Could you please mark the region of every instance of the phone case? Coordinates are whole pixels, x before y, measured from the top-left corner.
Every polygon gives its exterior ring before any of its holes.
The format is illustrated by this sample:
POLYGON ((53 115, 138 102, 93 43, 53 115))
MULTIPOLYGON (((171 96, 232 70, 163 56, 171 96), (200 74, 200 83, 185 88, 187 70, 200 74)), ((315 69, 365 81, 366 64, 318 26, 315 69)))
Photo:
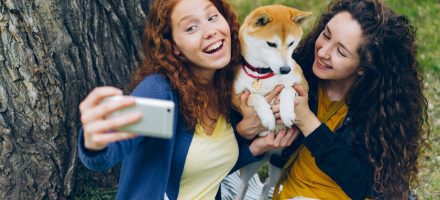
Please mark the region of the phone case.
MULTIPOLYGON (((173 133, 174 105, 173 101, 153 99, 151 98, 145 98, 135 97, 135 105, 130 107, 124 108, 120 110, 116 111, 106 117, 113 117, 122 116, 131 113, 137 112, 142 114, 142 120, 136 123, 121 127, 116 130, 147 136, 161 138, 171 138, 173 133)), ((117 101, 122 97, 118 96, 106 98, 104 101, 117 101)))

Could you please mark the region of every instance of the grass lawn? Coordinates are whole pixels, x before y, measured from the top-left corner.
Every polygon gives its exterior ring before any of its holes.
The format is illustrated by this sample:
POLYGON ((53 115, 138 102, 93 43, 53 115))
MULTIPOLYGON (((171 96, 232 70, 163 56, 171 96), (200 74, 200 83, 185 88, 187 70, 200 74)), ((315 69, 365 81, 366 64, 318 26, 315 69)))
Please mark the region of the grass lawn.
MULTIPOLYGON (((422 166, 420 173, 420 185, 416 190, 421 199, 440 199, 440 169, 440 139, 440 59, 436 56, 440 56, 440 36, 437 32, 440 25, 440 2, 437 0, 385 0, 386 3, 398 12, 406 15, 417 28, 418 58, 420 65, 424 72, 425 84, 425 95, 427 96, 429 103, 430 126, 431 134, 429 138, 429 144, 421 158, 422 166)), ((330 0, 230 0, 237 12, 241 21, 252 9, 261 5, 265 5, 277 3, 294 7, 306 11, 311 11, 314 13, 313 17, 307 20, 304 25, 304 29, 307 34, 319 15, 325 8, 330 0)), ((86 193, 74 195, 74 199, 113 199, 115 194, 115 189, 101 189, 91 188, 86 193)))

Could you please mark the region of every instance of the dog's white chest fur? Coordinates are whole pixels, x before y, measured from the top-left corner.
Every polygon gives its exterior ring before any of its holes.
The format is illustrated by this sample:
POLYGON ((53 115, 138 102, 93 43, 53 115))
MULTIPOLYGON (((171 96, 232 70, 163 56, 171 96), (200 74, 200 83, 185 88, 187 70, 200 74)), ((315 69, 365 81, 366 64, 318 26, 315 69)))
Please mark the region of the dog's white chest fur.
MULTIPOLYGON (((244 69, 241 68, 234 84, 235 92, 238 94, 247 89, 251 94, 248 100, 248 105, 253 107, 256 111, 261 120, 262 124, 269 130, 274 130, 276 127, 275 118, 272 112, 271 107, 264 97, 265 95, 274 90, 277 85, 284 85, 283 89, 279 95, 280 99, 280 115, 283 122, 286 127, 292 127, 295 118, 294 109, 294 99, 296 95, 296 91, 292 87, 295 83, 299 83, 301 79, 301 76, 294 73, 295 70, 291 70, 289 73, 281 75, 282 74, 276 74, 268 78, 257 79, 255 77, 259 77, 258 73, 254 72, 250 72, 246 73, 244 69), (261 83, 261 87, 254 87, 254 82, 257 81, 261 83)), ((264 132, 259 135, 266 135, 268 132, 264 132)))

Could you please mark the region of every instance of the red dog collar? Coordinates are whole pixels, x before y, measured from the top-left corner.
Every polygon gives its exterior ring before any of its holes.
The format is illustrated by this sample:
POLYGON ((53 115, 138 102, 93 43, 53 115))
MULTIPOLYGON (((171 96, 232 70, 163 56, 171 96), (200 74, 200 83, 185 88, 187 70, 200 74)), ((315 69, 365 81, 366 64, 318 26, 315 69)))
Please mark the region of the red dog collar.
POLYGON ((242 69, 243 67, 245 73, 249 76, 258 80, 260 79, 264 79, 269 78, 275 75, 273 71, 269 68, 258 68, 254 67, 245 61, 244 62, 243 66, 242 64, 242 69), (266 74, 261 76, 256 76, 251 74, 247 71, 247 69, 252 70, 250 71, 256 72, 260 74, 266 74))

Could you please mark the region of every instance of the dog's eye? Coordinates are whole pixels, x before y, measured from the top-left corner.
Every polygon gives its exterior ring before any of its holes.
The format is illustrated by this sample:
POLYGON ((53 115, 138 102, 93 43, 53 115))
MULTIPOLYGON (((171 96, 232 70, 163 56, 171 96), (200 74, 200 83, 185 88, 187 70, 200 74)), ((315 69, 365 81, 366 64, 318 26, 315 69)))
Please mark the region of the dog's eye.
POLYGON ((276 44, 271 42, 267 42, 268 46, 275 48, 278 46, 276 44))
POLYGON ((294 43, 294 41, 290 42, 292 43, 289 43, 288 47, 291 47, 294 43))

